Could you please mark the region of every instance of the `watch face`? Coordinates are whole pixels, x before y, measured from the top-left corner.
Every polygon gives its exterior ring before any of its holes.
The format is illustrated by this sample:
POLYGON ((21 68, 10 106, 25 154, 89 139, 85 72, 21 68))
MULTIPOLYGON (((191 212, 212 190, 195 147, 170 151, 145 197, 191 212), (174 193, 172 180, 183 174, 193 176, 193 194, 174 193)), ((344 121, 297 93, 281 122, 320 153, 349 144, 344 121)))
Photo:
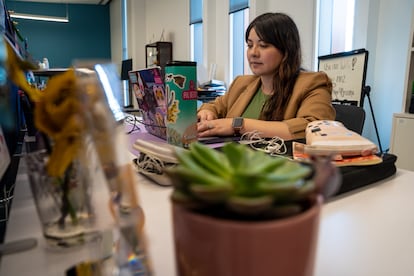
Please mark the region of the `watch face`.
POLYGON ((243 125, 243 118, 241 117, 237 117, 233 119, 233 128, 241 128, 243 125))

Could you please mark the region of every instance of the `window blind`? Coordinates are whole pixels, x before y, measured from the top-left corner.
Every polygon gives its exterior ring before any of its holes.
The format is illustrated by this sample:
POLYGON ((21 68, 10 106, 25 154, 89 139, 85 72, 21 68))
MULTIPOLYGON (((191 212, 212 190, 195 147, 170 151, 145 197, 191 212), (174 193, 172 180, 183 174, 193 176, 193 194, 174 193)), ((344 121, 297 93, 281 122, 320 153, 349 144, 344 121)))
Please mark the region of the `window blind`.
POLYGON ((203 0, 190 0, 190 25, 192 24, 201 23, 202 21, 202 12, 203 0))
POLYGON ((247 8, 249 7, 249 0, 230 0, 229 3, 229 14, 234 13, 247 8))

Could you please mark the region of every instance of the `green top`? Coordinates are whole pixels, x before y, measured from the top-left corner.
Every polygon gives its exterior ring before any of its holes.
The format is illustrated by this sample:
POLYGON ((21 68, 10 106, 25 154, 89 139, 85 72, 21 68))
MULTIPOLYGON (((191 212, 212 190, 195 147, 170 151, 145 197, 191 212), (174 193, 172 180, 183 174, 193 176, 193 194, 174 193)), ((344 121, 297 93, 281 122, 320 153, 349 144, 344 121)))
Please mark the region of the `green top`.
POLYGON ((255 96, 254 96, 245 110, 241 116, 245 118, 258 119, 264 105, 269 96, 264 94, 261 88, 259 88, 259 89, 255 94, 255 96))

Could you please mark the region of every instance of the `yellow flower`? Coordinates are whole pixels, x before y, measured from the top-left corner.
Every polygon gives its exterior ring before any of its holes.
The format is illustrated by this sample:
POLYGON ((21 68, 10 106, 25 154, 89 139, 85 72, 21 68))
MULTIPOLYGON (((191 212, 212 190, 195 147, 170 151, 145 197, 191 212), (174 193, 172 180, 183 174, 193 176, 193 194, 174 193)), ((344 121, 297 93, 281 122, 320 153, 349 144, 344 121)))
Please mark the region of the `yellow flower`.
POLYGON ((35 106, 34 113, 35 124, 38 130, 44 133, 51 138, 54 144, 50 157, 47 169, 50 176, 62 176, 67 168, 77 155, 82 144, 81 141, 83 133, 85 130, 85 119, 83 115, 82 105, 77 94, 76 80, 75 71, 71 69, 63 73, 50 78, 44 91, 35 106))
POLYGON ((12 82, 18 86, 23 90, 28 93, 29 97, 34 101, 37 101, 40 97, 41 91, 30 86, 30 85, 27 81, 24 71, 30 69, 35 69, 35 66, 30 63, 23 60, 18 56, 13 48, 8 41, 4 40, 4 44, 6 44, 7 52, 7 60, 6 64, 8 77, 12 82))
POLYGON ((34 66, 20 57, 10 43, 5 38, 4 43, 7 49, 7 55, 6 66, 8 78, 27 94, 34 103, 34 119, 37 129, 48 136, 52 140, 53 146, 47 166, 49 175, 54 176, 62 176, 70 164, 76 157, 82 144, 81 140, 85 126, 85 121, 82 114, 82 105, 77 93, 75 71, 71 69, 63 73, 50 78, 44 91, 42 91, 31 86, 27 81, 24 71, 34 69, 34 66))

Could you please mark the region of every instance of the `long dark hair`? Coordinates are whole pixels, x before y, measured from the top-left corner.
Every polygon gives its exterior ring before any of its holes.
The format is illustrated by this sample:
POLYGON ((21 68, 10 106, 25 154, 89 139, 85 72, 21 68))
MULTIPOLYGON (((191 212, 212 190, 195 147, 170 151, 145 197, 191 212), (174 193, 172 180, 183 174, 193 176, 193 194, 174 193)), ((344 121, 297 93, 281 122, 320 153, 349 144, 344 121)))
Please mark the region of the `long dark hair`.
POLYGON ((253 20, 249 25, 246 31, 245 38, 247 42, 250 31, 254 29, 260 39, 267 43, 269 43, 279 49, 283 56, 281 63, 274 73, 273 89, 274 93, 268 100, 261 113, 260 119, 265 120, 283 120, 286 106, 289 100, 297 77, 301 68, 302 59, 299 33, 296 25, 292 19, 287 15, 283 13, 264 13, 253 20))

